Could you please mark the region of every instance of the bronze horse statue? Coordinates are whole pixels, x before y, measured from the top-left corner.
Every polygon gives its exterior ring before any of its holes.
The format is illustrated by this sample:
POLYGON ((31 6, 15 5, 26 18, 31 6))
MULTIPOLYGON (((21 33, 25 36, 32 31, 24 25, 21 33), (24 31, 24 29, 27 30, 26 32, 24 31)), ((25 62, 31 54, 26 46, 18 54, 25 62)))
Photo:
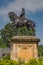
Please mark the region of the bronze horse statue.
POLYGON ((25 18, 25 10, 26 9, 22 8, 22 14, 21 12, 20 16, 17 16, 14 12, 10 12, 9 15, 10 20, 13 22, 16 27, 21 27, 26 25, 26 26, 28 29, 31 28, 34 30, 35 26, 35 23, 32 21, 25 18))

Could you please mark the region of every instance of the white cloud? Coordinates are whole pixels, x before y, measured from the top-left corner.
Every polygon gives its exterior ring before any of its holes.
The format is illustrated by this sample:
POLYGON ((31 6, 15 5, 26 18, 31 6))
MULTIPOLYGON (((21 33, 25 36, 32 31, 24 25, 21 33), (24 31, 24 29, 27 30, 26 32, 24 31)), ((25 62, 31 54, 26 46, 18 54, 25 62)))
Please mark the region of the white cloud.
POLYGON ((43 0, 17 0, 12 3, 9 4, 9 6, 8 4, 6 8, 1 8, 0 10, 0 14, 5 20, 8 15, 8 12, 13 11, 17 13, 18 14, 19 12, 19 15, 22 7, 26 9, 26 11, 30 11, 34 13, 35 12, 38 10, 43 10, 43 0))
POLYGON ((10 11, 14 11, 19 12, 23 6, 26 10, 32 11, 30 12, 36 12, 34 11, 41 10, 42 9, 43 11, 43 0, 17 0, 15 1, 14 2, 9 4, 6 8, 2 8, 0 11, 1 14, 8 13, 10 11))

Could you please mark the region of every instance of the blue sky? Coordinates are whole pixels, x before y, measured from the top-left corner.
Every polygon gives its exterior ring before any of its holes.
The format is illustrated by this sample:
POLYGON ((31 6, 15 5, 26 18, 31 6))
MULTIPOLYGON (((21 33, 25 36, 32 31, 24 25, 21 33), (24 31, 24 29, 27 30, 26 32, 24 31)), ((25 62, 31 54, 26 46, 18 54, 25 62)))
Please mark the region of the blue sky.
POLYGON ((9 22, 10 22, 8 15, 8 13, 12 11, 16 13, 18 15, 20 15, 21 11, 21 8, 25 8, 26 12, 26 17, 29 19, 33 20, 35 22, 36 26, 36 35, 39 39, 40 37, 41 42, 40 40, 40 44, 43 44, 43 0, 0 0, 0 29, 1 29, 9 22))

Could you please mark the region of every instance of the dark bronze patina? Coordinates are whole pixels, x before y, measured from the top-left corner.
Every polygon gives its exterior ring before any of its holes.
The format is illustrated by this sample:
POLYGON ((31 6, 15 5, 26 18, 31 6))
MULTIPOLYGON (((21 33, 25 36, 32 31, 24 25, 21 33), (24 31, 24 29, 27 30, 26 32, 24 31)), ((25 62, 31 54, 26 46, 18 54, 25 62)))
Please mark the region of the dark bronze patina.
POLYGON ((25 10, 26 9, 22 8, 22 12, 21 12, 20 16, 17 16, 14 12, 10 12, 9 15, 10 20, 12 21, 17 28, 19 27, 26 26, 28 29, 29 31, 30 27, 33 31, 35 28, 35 23, 32 21, 25 18, 25 10))

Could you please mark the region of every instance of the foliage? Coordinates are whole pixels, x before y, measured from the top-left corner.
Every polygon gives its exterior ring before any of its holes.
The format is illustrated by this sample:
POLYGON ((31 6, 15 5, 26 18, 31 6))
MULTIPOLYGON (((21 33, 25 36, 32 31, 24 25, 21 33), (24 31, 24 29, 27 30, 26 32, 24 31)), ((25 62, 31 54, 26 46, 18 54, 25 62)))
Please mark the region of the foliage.
POLYGON ((9 46, 10 40, 13 35, 16 35, 16 27, 15 27, 10 23, 6 24, 8 25, 4 25, 6 26, 2 29, 1 30, 0 32, 2 33, 0 33, 2 38, 7 44, 7 46, 9 46))
POLYGON ((26 26, 22 26, 24 27, 20 27, 17 29, 17 33, 19 37, 20 35, 25 36, 23 35, 27 36, 30 36, 34 34, 35 36, 35 30, 32 30, 30 27, 29 31, 26 26))
POLYGON ((38 53, 39 57, 43 57, 43 45, 39 45, 38 48, 38 53))
POLYGON ((17 61, 9 60, 0 60, 0 65, 18 65, 18 62, 17 61))
POLYGON ((10 55, 8 54, 4 57, 2 58, 5 60, 10 60, 10 55))
POLYGON ((32 59, 28 62, 27 63, 26 65, 37 65, 38 63, 36 59, 32 59))
POLYGON ((29 35, 27 36, 32 35, 34 34, 35 36, 35 30, 32 30, 30 27, 29 31, 26 26, 20 27, 13 26, 15 25, 12 23, 8 23, 8 25, 7 23, 3 29, 1 29, 0 34, 2 38, 7 44, 9 46, 10 41, 12 36, 16 36, 14 35, 19 36, 23 36, 24 35, 26 36, 29 35))
POLYGON ((6 48, 7 46, 3 39, 1 37, 0 39, 0 48, 6 48))
POLYGON ((18 65, 24 65, 25 63, 24 59, 19 58, 18 61, 18 65))
POLYGON ((7 60, 0 60, 0 65, 43 65, 43 58, 42 60, 38 59, 37 60, 35 59, 31 59, 31 60, 27 62, 21 63, 23 61, 19 60, 21 61, 9 60, 5 59, 7 60))

